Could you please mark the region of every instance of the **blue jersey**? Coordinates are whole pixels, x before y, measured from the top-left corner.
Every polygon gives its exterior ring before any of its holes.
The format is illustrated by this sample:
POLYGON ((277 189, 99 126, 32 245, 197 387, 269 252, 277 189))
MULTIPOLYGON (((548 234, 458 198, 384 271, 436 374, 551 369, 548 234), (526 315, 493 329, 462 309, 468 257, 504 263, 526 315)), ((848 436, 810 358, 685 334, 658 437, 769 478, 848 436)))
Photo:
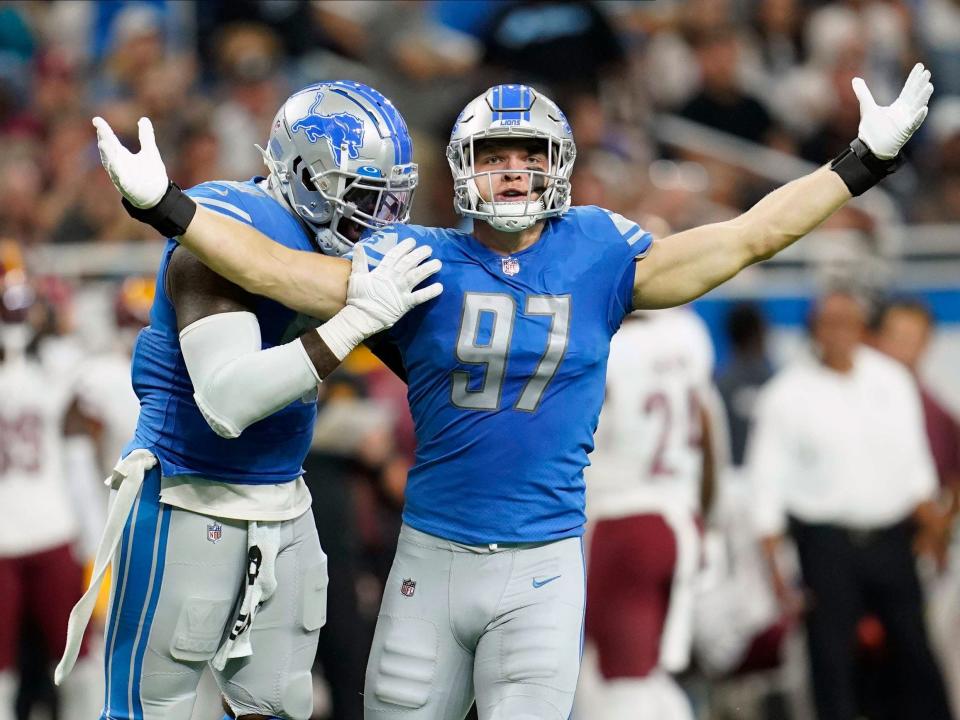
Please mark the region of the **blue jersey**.
MULTIPOLYGON (((302 462, 309 448, 316 411, 315 402, 298 400, 245 429, 237 439, 225 439, 215 434, 204 420, 193 398, 194 390, 181 353, 175 311, 165 289, 166 269, 177 242, 168 241, 157 275, 155 300, 150 314, 150 325, 139 334, 133 355, 131 378, 141 406, 136 432, 124 454, 138 448, 149 448, 159 459, 164 476, 192 475, 239 484, 280 483, 294 480, 302 474, 302 462)), ((212 182, 199 185, 186 192, 201 205, 252 226, 289 248, 314 251, 313 243, 296 216, 252 181, 244 182, 212 182)), ((263 350, 292 340, 317 323, 273 301, 259 297, 254 310, 260 326, 263 350)))
POLYGON ((509 258, 492 252, 470 235, 456 231, 412 226, 390 226, 364 241, 373 264, 395 243, 408 237, 431 247, 444 266, 436 278, 445 285, 442 295, 410 312, 394 326, 390 334, 401 350, 408 375, 408 396, 417 436, 416 461, 408 476, 404 520, 415 529, 468 544, 547 541, 581 535, 585 520, 584 472, 604 394, 606 364, 611 338, 631 309, 635 258, 645 253, 653 240, 635 224, 598 207, 579 207, 548 221, 537 243, 509 258))

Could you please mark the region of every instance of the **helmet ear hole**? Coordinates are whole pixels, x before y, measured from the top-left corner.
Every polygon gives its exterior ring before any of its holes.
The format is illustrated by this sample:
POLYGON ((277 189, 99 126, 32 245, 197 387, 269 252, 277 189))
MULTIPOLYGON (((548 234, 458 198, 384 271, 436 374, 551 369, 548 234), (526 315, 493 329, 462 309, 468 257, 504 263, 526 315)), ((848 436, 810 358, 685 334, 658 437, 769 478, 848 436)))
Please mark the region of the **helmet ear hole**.
POLYGON ((308 167, 305 164, 300 171, 300 176, 302 184, 311 192, 320 192, 313 181, 308 167))

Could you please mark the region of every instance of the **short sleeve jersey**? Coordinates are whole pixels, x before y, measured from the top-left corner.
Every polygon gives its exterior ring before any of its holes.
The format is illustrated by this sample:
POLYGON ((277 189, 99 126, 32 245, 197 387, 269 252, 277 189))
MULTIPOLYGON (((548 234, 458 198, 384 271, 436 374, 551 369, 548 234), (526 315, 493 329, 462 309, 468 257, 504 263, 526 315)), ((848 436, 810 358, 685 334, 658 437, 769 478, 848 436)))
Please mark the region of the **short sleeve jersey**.
POLYGON ((439 297, 414 309, 396 324, 390 334, 400 349, 408 375, 408 397, 417 437, 416 460, 408 476, 404 521, 419 530, 463 543, 540 542, 581 535, 585 521, 583 473, 604 395, 604 380, 610 340, 631 308, 635 258, 645 254, 653 239, 633 222, 599 207, 578 207, 547 221, 539 241, 513 256, 500 255, 463 232, 413 226, 390 226, 365 240, 365 251, 374 265, 396 243, 408 237, 431 247, 444 266, 436 278, 446 288, 439 297))

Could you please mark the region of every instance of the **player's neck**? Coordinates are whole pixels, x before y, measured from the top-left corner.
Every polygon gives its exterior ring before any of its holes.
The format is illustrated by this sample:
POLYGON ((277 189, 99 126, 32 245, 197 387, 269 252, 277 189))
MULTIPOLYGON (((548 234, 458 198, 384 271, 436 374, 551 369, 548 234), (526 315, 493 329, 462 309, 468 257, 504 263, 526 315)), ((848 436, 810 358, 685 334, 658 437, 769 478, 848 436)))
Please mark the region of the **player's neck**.
POLYGON ((478 220, 474 222, 473 236, 485 246, 496 253, 507 256, 517 253, 531 246, 539 240, 544 227, 544 221, 539 221, 530 227, 519 232, 506 232, 497 230, 485 222, 478 220))
POLYGON ((846 374, 853 371, 854 363, 852 354, 846 353, 825 353, 821 350, 820 355, 820 359, 823 365, 835 372, 842 374, 846 374))

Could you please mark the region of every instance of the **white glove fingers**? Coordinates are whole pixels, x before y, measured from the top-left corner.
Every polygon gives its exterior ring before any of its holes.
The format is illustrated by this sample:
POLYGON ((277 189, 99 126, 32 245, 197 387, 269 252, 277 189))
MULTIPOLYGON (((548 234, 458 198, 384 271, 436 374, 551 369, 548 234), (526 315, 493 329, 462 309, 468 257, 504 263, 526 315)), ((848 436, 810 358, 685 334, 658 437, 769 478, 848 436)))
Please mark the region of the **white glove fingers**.
POLYGON ((928 109, 925 105, 924 107, 920 108, 914 116, 911 122, 911 134, 916 131, 923 122, 926 117, 928 113, 928 109))
POLYGON ((915 91, 922 86, 924 80, 922 79, 925 71, 922 63, 916 63, 912 69, 904 85, 904 92, 911 91, 915 91))
POLYGON ((863 79, 859 77, 854 77, 851 84, 860 105, 861 115, 863 115, 872 108, 876 107, 876 103, 871 92, 863 79))
POLYGON ((366 255, 364 247, 361 245, 355 245, 354 248, 352 262, 352 270, 351 274, 356 275, 369 273, 369 269, 366 255))
POLYGON ((443 290, 442 283, 434 283, 426 287, 407 294, 406 299, 411 307, 419 305, 440 295, 443 290))
POLYGON ((389 267, 395 266, 403 256, 410 252, 416 245, 415 239, 407 238, 396 245, 385 254, 380 264, 389 267))
POLYGON ((913 82, 908 82, 900 96, 912 106, 915 107, 923 102, 923 97, 927 90, 933 86, 930 83, 930 72, 924 69, 913 82))
POLYGON ((919 95, 917 104, 920 105, 926 106, 930 99, 934 90, 932 83, 927 82, 925 86, 922 89, 919 95))
POLYGON ((98 146, 101 156, 101 160, 105 163, 111 161, 117 157, 124 150, 125 150, 109 124, 101 117, 98 116, 93 118, 92 122, 97 132, 98 146))
POLYGON ((150 152, 156 149, 156 143, 154 130, 150 119, 146 117, 141 117, 138 121, 138 134, 141 152, 145 151, 150 152))
POLYGON ((425 245, 417 247, 398 261, 396 268, 398 272, 405 273, 418 265, 428 258, 432 253, 432 247, 425 245))
POLYGON ((414 288, 429 277, 437 273, 443 265, 439 259, 435 259, 417 266, 411 269, 404 274, 410 288, 414 288))

